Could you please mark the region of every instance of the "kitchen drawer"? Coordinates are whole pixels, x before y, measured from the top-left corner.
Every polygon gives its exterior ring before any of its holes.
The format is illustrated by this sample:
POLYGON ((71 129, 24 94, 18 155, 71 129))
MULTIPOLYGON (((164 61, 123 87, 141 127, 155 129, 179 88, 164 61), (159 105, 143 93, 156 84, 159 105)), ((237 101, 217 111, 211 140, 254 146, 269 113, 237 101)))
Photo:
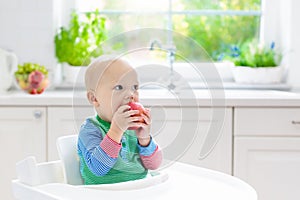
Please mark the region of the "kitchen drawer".
POLYGON ((234 111, 234 135, 249 136, 300 136, 300 108, 236 108, 234 111))

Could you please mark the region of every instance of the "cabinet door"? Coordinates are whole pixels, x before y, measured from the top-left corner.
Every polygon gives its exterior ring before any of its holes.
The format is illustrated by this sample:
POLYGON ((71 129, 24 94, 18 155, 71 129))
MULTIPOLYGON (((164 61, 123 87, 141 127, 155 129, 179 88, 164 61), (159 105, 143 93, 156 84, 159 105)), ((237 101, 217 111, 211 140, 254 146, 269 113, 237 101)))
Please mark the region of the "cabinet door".
POLYGON ((17 162, 23 159, 28 156, 35 156, 38 162, 42 162, 46 161, 46 109, 42 107, 29 108, 19 107, 0 107, 0 146, 1 166, 0 175, 1 199, 9 200, 14 199, 12 194, 11 185, 11 180, 17 178, 16 173, 15 166, 17 162))
POLYGON ((80 126, 88 116, 94 115, 94 112, 91 106, 89 107, 76 107, 75 111, 73 107, 48 107, 48 160, 50 161, 59 159, 58 156, 57 150, 56 143, 57 138, 61 136, 74 134, 78 134, 78 129, 79 131, 80 126))
POLYGON ((282 200, 286 199, 293 200, 300 199, 300 138, 294 137, 236 137, 234 141, 234 175, 244 180, 254 187, 258 194, 258 200, 282 200))
MULTIPOLYGON (((152 133, 155 139, 164 152, 169 146, 173 146, 174 150, 166 152, 169 154, 178 154, 178 161, 227 173, 228 174, 232 174, 232 161, 231 163, 232 155, 232 110, 229 108, 224 109, 225 113, 225 117, 221 121, 214 119, 213 113, 213 109, 209 108, 198 108, 199 114, 198 116, 192 115, 197 108, 187 107, 183 108, 175 107, 163 107, 155 106, 151 108, 152 118, 152 133), (211 142, 206 140, 206 138, 212 138, 210 134, 219 134, 219 139, 212 142, 216 144, 215 145, 206 157, 201 157, 200 153, 204 145, 204 141, 211 142), (182 145, 188 134, 195 134, 192 139, 182 152, 182 145), (217 123, 223 124, 222 129, 212 133, 212 128, 216 127, 217 123), (181 108, 186 110, 184 112, 188 115, 183 116, 181 108), (193 126, 197 124, 197 129, 193 126), (182 129, 183 125, 185 129, 182 129)), ((164 157, 167 158, 168 154, 164 157)))
POLYGON ((236 108, 234 115, 234 128, 235 132, 234 135, 243 136, 300 136, 300 108, 236 108))

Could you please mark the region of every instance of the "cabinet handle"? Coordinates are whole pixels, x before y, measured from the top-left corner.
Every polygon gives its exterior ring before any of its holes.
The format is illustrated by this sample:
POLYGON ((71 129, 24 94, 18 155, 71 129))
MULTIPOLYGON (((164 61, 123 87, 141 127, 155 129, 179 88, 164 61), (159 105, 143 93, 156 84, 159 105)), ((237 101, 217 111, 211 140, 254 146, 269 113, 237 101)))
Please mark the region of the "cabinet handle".
POLYGON ((37 119, 41 118, 42 114, 42 111, 36 110, 38 111, 34 111, 34 115, 35 119, 37 119))
POLYGON ((294 119, 291 123, 295 125, 300 125, 300 121, 294 121, 294 119))

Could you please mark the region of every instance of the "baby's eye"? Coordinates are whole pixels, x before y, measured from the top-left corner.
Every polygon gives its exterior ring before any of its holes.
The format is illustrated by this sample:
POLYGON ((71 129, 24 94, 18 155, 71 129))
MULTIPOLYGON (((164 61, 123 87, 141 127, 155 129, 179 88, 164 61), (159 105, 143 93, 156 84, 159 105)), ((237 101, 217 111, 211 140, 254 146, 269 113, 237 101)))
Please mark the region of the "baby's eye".
POLYGON ((137 85, 133 85, 132 88, 134 90, 138 90, 139 88, 139 86, 137 85))
POLYGON ((116 90, 122 90, 123 88, 123 86, 121 85, 117 85, 113 88, 116 90))

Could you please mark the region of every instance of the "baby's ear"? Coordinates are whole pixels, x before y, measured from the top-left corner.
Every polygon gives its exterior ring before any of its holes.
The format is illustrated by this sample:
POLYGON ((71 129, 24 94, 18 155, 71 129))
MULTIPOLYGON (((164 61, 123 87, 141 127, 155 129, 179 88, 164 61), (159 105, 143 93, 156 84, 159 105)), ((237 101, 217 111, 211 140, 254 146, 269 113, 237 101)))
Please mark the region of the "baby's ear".
POLYGON ((95 93, 90 91, 88 92, 87 93, 88 102, 89 100, 90 104, 93 104, 93 106, 98 107, 99 106, 99 102, 97 100, 95 96, 95 93))

